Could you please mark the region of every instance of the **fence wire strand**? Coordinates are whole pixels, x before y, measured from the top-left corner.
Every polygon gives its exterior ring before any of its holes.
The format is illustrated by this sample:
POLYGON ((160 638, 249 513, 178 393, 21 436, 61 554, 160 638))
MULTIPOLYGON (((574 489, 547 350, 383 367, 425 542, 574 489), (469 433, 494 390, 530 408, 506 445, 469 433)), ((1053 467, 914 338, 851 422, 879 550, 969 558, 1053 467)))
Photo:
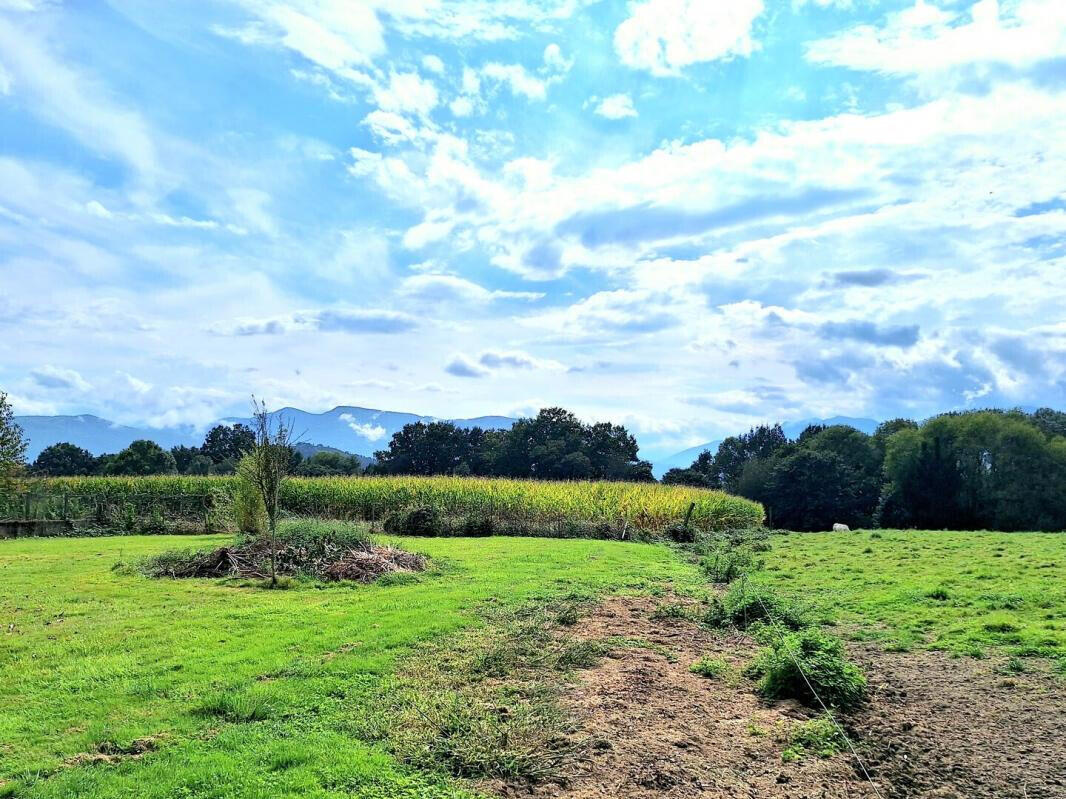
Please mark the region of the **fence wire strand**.
MULTIPOLYGON (((785 641, 786 632, 763 600, 759 591, 752 587, 752 592, 759 603, 764 613, 781 636, 784 649, 801 675, 807 687, 850 750, 863 775, 870 785, 878 799, 886 799, 875 781, 870 774, 856 747, 837 720, 835 716, 819 695, 792 649, 785 641)), ((746 573, 743 579, 743 590, 747 590, 750 582, 746 573)))

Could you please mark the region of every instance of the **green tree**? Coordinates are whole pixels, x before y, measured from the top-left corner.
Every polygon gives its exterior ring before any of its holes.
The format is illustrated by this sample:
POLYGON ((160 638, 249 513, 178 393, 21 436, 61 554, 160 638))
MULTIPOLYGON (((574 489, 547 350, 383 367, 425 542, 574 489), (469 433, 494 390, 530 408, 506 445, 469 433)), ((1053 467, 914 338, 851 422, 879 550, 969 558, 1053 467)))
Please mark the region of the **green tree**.
POLYGON ((7 491, 11 482, 23 469, 25 462, 25 451, 27 446, 22 429, 14 420, 14 414, 6 393, 0 391, 0 487, 7 491))
POLYGON ((769 493, 772 497, 773 523, 782 528, 800 531, 828 530, 835 521, 839 521, 839 509, 853 504, 846 463, 838 454, 801 449, 774 463, 768 484, 769 493))
POLYGON ((429 424, 418 422, 405 426, 394 434, 387 449, 375 452, 376 464, 373 471, 383 474, 440 475, 455 473, 464 463, 471 467, 484 437, 484 432, 479 428, 464 429, 447 422, 434 422, 429 424))
POLYGON ((254 444, 241 462, 242 470, 246 469, 246 477, 254 486, 262 500, 267 519, 267 539, 270 551, 270 574, 272 587, 277 585, 277 522, 279 511, 281 490, 290 473, 293 452, 292 427, 284 419, 271 417, 264 402, 257 402, 253 397, 254 444))
POLYGON ((31 466, 32 472, 37 475, 53 477, 62 476, 82 476, 94 474, 96 470, 97 460, 90 452, 73 444, 64 442, 51 445, 41 451, 31 466))
POLYGON ((220 464, 226 461, 231 461, 233 465, 226 473, 231 473, 236 470, 236 464, 256 443, 255 433, 243 424, 237 423, 233 425, 218 425, 212 428, 206 435, 201 450, 202 454, 206 455, 216 464, 220 464))
POLYGON ((203 455, 202 449, 195 447, 191 447, 183 445, 171 447, 170 452, 175 461, 177 471, 182 474, 190 473, 189 470, 193 460, 197 457, 203 455))
POLYGON ((720 444, 713 461, 713 474, 716 483, 729 492, 736 493, 738 483, 745 464, 751 460, 770 458, 790 446, 789 442, 780 424, 770 425, 765 425, 750 429, 748 433, 727 438, 720 444))
POLYGON ((173 456, 154 442, 149 440, 138 440, 133 442, 125 449, 118 453, 106 468, 107 475, 140 476, 171 474, 176 473, 176 466, 173 456))

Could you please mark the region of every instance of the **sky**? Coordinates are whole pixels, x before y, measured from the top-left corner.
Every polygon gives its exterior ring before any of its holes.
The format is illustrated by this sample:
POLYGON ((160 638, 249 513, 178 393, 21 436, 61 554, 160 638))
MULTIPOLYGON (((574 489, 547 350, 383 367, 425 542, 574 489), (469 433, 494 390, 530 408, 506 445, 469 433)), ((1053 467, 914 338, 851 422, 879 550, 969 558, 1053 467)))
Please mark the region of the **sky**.
POLYGON ((667 452, 763 422, 835 415, 920 418, 952 408, 1066 404, 1066 8, 1062 0, 600 0, 110 0, 0 0, 0 384, 19 414, 93 413, 124 424, 201 424, 248 411, 250 395, 315 412, 346 404, 449 417, 530 413, 546 405, 564 405, 586 419, 618 421, 667 452))

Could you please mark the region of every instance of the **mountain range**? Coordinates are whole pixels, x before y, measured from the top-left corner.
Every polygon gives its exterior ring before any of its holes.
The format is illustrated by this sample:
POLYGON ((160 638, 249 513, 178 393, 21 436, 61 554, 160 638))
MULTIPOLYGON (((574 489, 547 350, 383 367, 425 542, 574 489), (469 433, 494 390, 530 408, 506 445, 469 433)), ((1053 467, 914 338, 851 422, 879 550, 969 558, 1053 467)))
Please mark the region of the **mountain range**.
MULTIPOLYGON (((393 434, 407 424, 418 422, 448 421, 463 428, 506 429, 517 420, 504 416, 486 416, 464 419, 440 419, 436 417, 350 406, 339 406, 323 413, 313 413, 289 407, 273 412, 292 424, 295 438, 308 448, 329 448, 366 457, 386 447, 393 434)), ((137 439, 151 439, 165 448, 181 445, 196 446, 202 443, 204 430, 189 426, 151 428, 120 425, 93 415, 84 414, 68 416, 20 416, 15 418, 28 439, 27 458, 31 461, 48 445, 68 441, 97 455, 118 452, 137 439)), ((710 441, 673 454, 653 459, 653 472, 658 478, 669 469, 688 467, 703 450, 716 451, 720 441, 710 441)), ((794 439, 809 424, 849 425, 871 434, 878 424, 874 419, 837 416, 826 419, 808 419, 782 424, 785 434, 794 439)), ((229 417, 218 421, 225 424, 249 423, 249 418, 229 417)))

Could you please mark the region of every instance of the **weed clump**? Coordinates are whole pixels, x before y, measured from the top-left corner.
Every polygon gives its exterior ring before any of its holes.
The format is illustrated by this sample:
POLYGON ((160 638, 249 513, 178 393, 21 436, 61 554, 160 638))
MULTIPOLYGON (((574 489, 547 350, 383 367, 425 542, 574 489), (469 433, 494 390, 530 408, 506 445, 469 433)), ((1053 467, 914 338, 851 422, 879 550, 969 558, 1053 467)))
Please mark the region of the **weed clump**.
POLYGON ((693 673, 708 679, 719 679, 730 671, 730 666, 723 659, 702 657, 690 665, 689 670, 693 673))
POLYGON ((811 623, 810 614, 791 601, 763 588, 756 588, 745 583, 735 583, 724 595, 714 597, 703 619, 705 625, 714 628, 734 627, 738 629, 747 629, 755 624, 778 625, 797 631, 811 623))
POLYGON ((788 725, 779 739, 785 746, 782 752, 782 761, 789 762, 799 760, 807 754, 813 754, 825 758, 830 757, 842 751, 846 745, 845 739, 829 712, 813 719, 788 725))
POLYGON ((860 703, 866 696, 867 681, 860 668, 847 659, 841 641, 814 628, 807 628, 777 637, 749 667, 747 675, 759 679, 758 690, 764 697, 774 699, 795 699, 812 706, 818 706, 818 697, 828 706, 849 709, 860 703))

